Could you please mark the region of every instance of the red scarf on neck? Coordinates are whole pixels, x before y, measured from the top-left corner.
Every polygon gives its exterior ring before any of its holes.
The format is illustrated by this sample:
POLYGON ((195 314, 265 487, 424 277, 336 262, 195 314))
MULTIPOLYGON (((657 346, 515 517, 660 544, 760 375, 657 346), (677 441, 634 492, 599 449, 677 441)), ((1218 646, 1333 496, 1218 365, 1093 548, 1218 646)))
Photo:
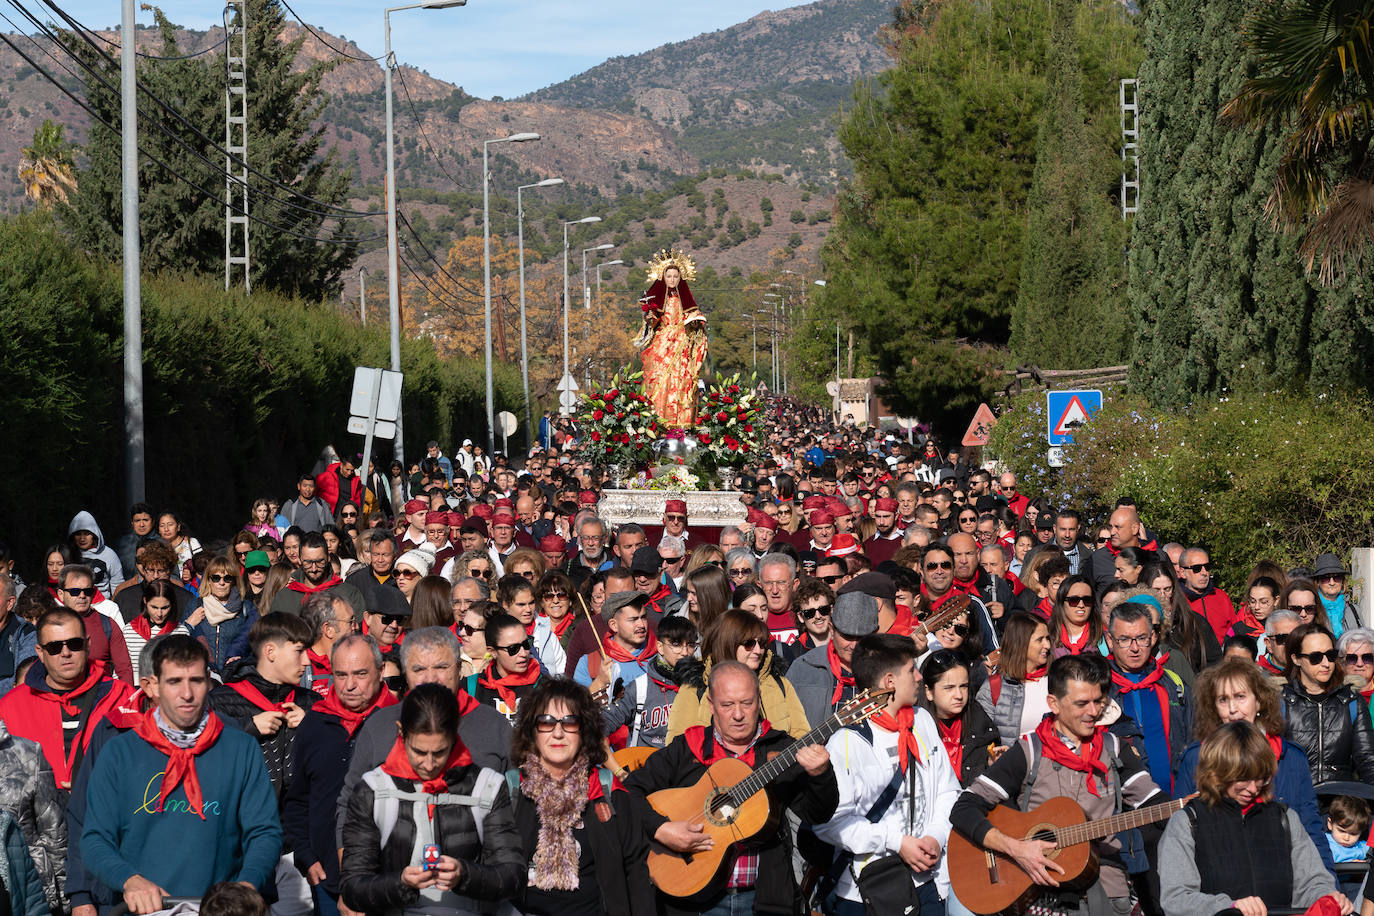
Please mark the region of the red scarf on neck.
POLYGON ((215 744, 223 729, 221 721, 213 712, 209 714, 205 727, 193 746, 188 749, 177 748, 163 735, 154 718, 154 711, 150 710, 134 721, 133 730, 154 748, 168 757, 158 798, 157 812, 163 811, 166 799, 177 786, 183 783, 187 800, 192 809, 204 820, 203 799, 194 759, 215 744))
POLYGON ((918 765, 922 763, 919 744, 914 735, 914 707, 908 706, 900 708, 895 718, 886 711, 874 715, 871 720, 873 724, 898 735, 898 756, 901 769, 904 774, 907 770, 909 760, 914 758, 918 765))
POLYGON ((1231 629, 1232 633, 1256 637, 1264 633, 1264 624, 1260 622, 1246 604, 1246 609, 1240 617, 1233 622, 1231 629))
MULTIPOLYGON (((711 726, 692 726, 685 731, 683 736, 692 754, 699 762, 708 767, 719 760, 732 756, 721 743, 713 739, 711 755, 705 753, 705 744, 707 737, 711 735, 713 730, 711 726)), ((771 728, 769 721, 762 718, 755 740, 746 751, 737 757, 753 768, 755 761, 755 750, 758 741, 768 734, 771 728)))
POLYGON ((254 685, 245 679, 227 684, 229 688, 260 709, 267 711, 286 712, 286 701, 274 702, 270 700, 254 685))
MULTIPOLYGON (((449 756, 437 777, 427 780, 422 780, 410 764, 403 738, 398 736, 381 768, 386 773, 394 777, 419 784, 422 791, 430 795, 439 795, 448 792, 448 784, 445 776, 452 768, 469 765, 473 762, 470 753, 460 738, 455 736, 454 744, 449 756)), ((435 805, 431 802, 428 807, 428 814, 432 821, 435 805)))
POLYGON ((538 679, 540 671, 539 664, 531 659, 525 673, 518 675, 514 674, 497 677, 495 673, 498 667, 495 661, 490 662, 479 678, 478 683, 482 686, 495 691, 508 708, 515 710, 517 703, 517 698, 512 688, 533 684, 538 679))
POLYGON ((1028 671, 1022 679, 1023 682, 1032 682, 1040 680, 1046 676, 1048 669, 1048 664, 1032 671, 1028 671))
MULTIPOLYGON (((151 630, 151 621, 146 615, 140 614, 130 622, 130 627, 146 641, 152 639, 154 635, 151 630)), ((167 620, 161 627, 155 635, 160 636, 169 633, 178 625, 178 621, 169 616, 167 620)))
POLYGON ((962 718, 954 717, 947 726, 942 720, 936 719, 937 728, 943 744, 951 761, 956 780, 960 777, 962 765, 962 718))
POLYGON ((836 685, 831 702, 831 706, 836 706, 840 703, 843 692, 846 687, 855 687, 855 680, 853 675, 844 673, 844 669, 835 649, 835 643, 833 639, 827 643, 826 657, 830 672, 836 680, 836 685))
POLYGON ((920 594, 926 598, 930 614, 939 610, 941 606, 957 594, 969 594, 954 587, 942 595, 937 598, 932 596, 924 583, 920 587, 920 594))
POLYGON ((1167 690, 1159 684, 1165 672, 1163 659, 1156 658, 1154 662, 1154 669, 1139 682, 1134 682, 1113 667, 1111 671, 1112 682, 1119 692, 1123 694, 1148 688, 1153 691, 1160 706, 1166 745, 1170 740, 1170 731, 1169 698, 1167 690))
POLYGON ((343 580, 336 574, 332 574, 327 581, 319 585, 311 585, 305 581, 292 579, 288 584, 288 589, 303 594, 302 602, 310 596, 335 586, 343 584, 343 580))
POLYGON ((955 576, 952 584, 951 591, 961 593, 973 597, 980 597, 977 585, 977 574, 975 573, 974 578, 967 580, 962 580, 955 576))
POLYGON ((1283 676, 1284 670, 1275 666, 1270 662, 1267 653, 1261 655, 1257 661, 1258 666, 1262 669, 1271 674, 1279 676, 1283 676))
MULTIPOLYGON (((563 636, 572 626, 576 621, 575 617, 571 612, 556 622, 549 618, 551 630, 556 638, 561 640, 563 636)), ((652 630, 650 634, 652 637, 652 630)))
POLYGON ((653 631, 649 629, 644 646, 637 653, 633 653, 621 646, 615 638, 607 639, 605 645, 607 655, 613 660, 623 663, 636 663, 643 667, 647 667, 649 660, 657 653, 658 647, 656 636, 653 631))
POLYGON ((307 649, 307 656, 312 675, 318 678, 332 676, 332 664, 329 656, 317 653, 312 649, 307 649))
POLYGON ((1048 596, 1040 600, 1033 610, 1033 613, 1044 621, 1048 621, 1053 611, 1053 602, 1048 596))
POLYGON ((1060 644, 1066 648, 1073 655, 1081 654, 1087 646, 1091 633, 1091 627, 1085 624, 1078 638, 1074 639, 1069 636, 1067 626, 1061 627, 1060 644))
POLYGON ((1096 727, 1092 738, 1088 741, 1081 743, 1076 753, 1065 744, 1063 738, 1055 728, 1055 717, 1048 713, 1034 731, 1039 738, 1044 756, 1052 761, 1072 770, 1085 773, 1087 790, 1096 797, 1101 796, 1093 777, 1094 772, 1100 773, 1106 783, 1108 766, 1101 758, 1106 728, 1102 726, 1096 727))
POLYGON ((72 702, 73 698, 80 696, 95 687, 104 678, 105 666, 104 661, 94 660, 89 663, 88 675, 85 680, 80 684, 68 691, 60 693, 50 690, 37 690, 31 691, 33 696, 46 701, 59 703, 64 713, 70 716, 77 715, 81 710, 72 702))
POLYGON ((325 714, 337 717, 347 733, 350 740, 354 738, 357 732, 367 718, 376 710, 397 704, 399 700, 384 684, 379 694, 369 706, 359 711, 352 711, 343 706, 335 693, 331 692, 313 705, 312 710, 325 714))
POLYGON ((1283 742, 1281 736, 1266 735, 1266 739, 1271 749, 1275 756, 1276 762, 1282 755, 1283 742))

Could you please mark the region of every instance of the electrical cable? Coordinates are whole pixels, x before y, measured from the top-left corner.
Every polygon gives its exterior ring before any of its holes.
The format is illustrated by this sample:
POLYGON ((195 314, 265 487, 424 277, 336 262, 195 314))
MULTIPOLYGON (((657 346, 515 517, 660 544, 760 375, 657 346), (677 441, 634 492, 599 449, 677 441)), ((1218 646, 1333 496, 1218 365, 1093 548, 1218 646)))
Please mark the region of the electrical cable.
POLYGON ((460 182, 444 165, 442 158, 431 142, 405 79, 403 69, 399 67, 394 69, 398 75, 413 119, 416 124, 422 139, 432 156, 435 163, 441 172, 450 182, 461 190, 474 191, 475 189, 460 182))
MULTIPOLYGON (((223 45, 227 47, 228 36, 226 28, 224 41, 213 44, 200 51, 185 55, 173 56, 162 56, 136 51, 136 56, 144 59, 167 62, 173 62, 193 59, 207 54, 218 49, 223 45)), ((113 48, 122 50, 122 42, 117 42, 86 26, 82 25, 88 32, 108 44, 113 48)), ((230 8, 226 7, 226 11, 230 8)))
POLYGON ((436 268, 448 278, 456 288, 461 289, 474 298, 485 295, 465 281, 458 278, 449 273, 443 264, 436 255, 426 244, 423 239, 410 223, 398 206, 397 216, 399 224, 404 224, 431 262, 435 264, 436 268))
POLYGON ((382 59, 382 57, 360 57, 343 50, 331 44, 317 31, 310 25, 284 0, 280 0, 282 6, 309 32, 324 45, 342 57, 361 62, 374 62, 382 59))

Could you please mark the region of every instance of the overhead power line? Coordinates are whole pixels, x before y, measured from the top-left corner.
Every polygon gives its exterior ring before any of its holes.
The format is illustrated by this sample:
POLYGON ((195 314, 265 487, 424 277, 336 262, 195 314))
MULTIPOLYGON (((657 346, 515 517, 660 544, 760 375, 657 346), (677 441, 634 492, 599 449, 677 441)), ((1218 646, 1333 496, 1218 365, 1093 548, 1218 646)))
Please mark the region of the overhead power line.
POLYGON ((282 6, 310 33, 318 40, 337 54, 348 59, 361 62, 373 62, 383 59, 379 57, 373 57, 357 56, 330 43, 326 38, 303 19, 285 0, 281 0, 282 6))

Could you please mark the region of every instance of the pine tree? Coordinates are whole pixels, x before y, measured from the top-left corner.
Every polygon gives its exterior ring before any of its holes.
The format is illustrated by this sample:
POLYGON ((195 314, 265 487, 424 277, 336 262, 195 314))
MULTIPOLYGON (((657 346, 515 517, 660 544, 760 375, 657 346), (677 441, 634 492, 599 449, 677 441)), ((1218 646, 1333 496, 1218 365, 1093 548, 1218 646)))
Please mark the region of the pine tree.
MULTIPOLYGON (((338 165, 333 149, 321 156, 322 130, 316 122, 326 102, 319 83, 333 62, 319 61, 296 73, 292 68, 304 36, 288 43, 278 39, 285 20, 277 0, 248 0, 248 164, 296 193, 288 193, 259 175, 250 174, 250 215, 263 221, 249 224, 253 285, 316 300, 337 296, 341 274, 357 254, 353 224, 332 219, 328 207, 345 207, 352 176, 338 165)), ((186 60, 138 60, 138 79, 154 95, 183 116, 184 123, 141 92, 138 102, 140 146, 162 162, 140 154, 140 224, 143 269, 150 272, 178 271, 222 276, 224 260, 224 155, 201 137, 223 144, 226 59, 220 54, 186 60), (174 177, 169 168, 200 187, 174 177)), ((114 260, 121 256, 121 205, 119 65, 115 54, 104 56, 74 35, 65 39, 86 60, 92 72, 86 80, 86 99, 97 114, 115 129, 93 122, 85 150, 88 158, 69 206, 61 209, 62 220, 81 246, 114 260)), ((158 12, 163 41, 161 57, 181 56, 172 25, 158 12)))

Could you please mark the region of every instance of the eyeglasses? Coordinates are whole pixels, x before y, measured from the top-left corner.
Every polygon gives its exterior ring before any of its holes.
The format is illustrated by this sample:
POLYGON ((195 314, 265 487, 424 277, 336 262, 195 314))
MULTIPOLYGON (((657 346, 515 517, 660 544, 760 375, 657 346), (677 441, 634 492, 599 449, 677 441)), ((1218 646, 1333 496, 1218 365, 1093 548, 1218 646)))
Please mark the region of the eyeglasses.
POLYGON ((355 621, 350 617, 344 619, 334 618, 333 623, 337 628, 347 631, 351 631, 355 629, 356 625, 355 621))
POLYGON ((420 575, 418 571, 407 568, 397 569, 395 574, 400 578, 409 579, 414 578, 418 578, 420 575))
POLYGON ((67 588, 60 589, 71 595, 81 597, 93 597, 97 590, 94 586, 89 587, 67 588))
POLYGON ((1297 614, 1300 618, 1305 617, 1313 617, 1317 610, 1317 604, 1290 604, 1287 609, 1292 611, 1297 614))
POLYGON ((581 723, 579 717, 572 715, 557 717, 546 714, 542 714, 535 717, 536 730, 542 733, 552 733, 558 726, 562 726, 565 732, 579 732, 581 723))
POLYGON ((59 655, 64 648, 73 653, 82 651, 86 646, 86 637, 82 636, 58 640, 53 640, 39 645, 47 655, 59 655))
POLYGON ((1310 664, 1315 665, 1320 664, 1323 660, 1334 663, 1338 657, 1335 649, 1330 649, 1323 652, 1314 651, 1305 653, 1296 653, 1296 658, 1305 660, 1310 664))
POLYGON ((232 575, 220 573, 215 573, 208 576, 209 581, 213 583, 218 583, 233 582, 234 578, 232 575))
POLYGON ((664 516, 666 521, 673 522, 684 522, 688 519, 686 515, 668 514, 664 516))
POLYGON ((1091 595, 1067 595, 1064 600, 1064 605, 1081 606, 1088 606, 1093 603, 1093 599, 1091 595))
POLYGON ((798 613, 803 621, 809 620, 818 615, 824 617, 829 617, 833 609, 833 603, 828 603, 808 609, 801 609, 798 613))
POLYGON ((1148 646, 1154 636, 1153 628, 1150 633, 1138 636, 1112 636, 1113 641, 1122 646, 1127 647, 1148 646))
POLYGON ((465 624, 459 624, 457 629, 461 630, 464 636, 470 637, 483 629, 482 627, 472 626, 465 624))
POLYGON ((729 570, 729 575, 733 578, 746 578, 754 573, 753 567, 747 567, 734 568, 729 570))
POLYGON ((1344 656, 1344 662, 1347 666, 1366 665, 1374 665, 1374 654, 1368 653, 1355 654, 1351 653, 1344 656))
POLYGON ((303 567, 317 567, 329 565, 329 560, 327 556, 323 558, 312 560, 301 557, 300 562, 303 567))
POLYGON ((694 640, 676 640, 666 639, 661 642, 673 648, 681 650, 695 650, 699 643, 694 640))
POLYGON ((503 652, 512 657, 516 656, 522 651, 532 651, 534 644, 533 638, 529 638, 517 644, 506 646, 498 646, 495 651, 499 652, 503 652))
POLYGON ((1209 562, 1207 563, 1201 563, 1189 565, 1182 567, 1196 573, 1204 571, 1210 571, 1213 565, 1209 562))
POLYGON ((1344 574, 1334 573, 1315 577, 1317 581, 1323 581, 1342 580, 1345 578, 1344 574))
POLYGON ((924 568, 926 571, 949 570, 953 570, 953 561, 940 561, 925 564, 924 568))
POLYGON ((768 644, 768 640, 754 637, 741 641, 740 646, 748 651, 767 648, 768 644))

